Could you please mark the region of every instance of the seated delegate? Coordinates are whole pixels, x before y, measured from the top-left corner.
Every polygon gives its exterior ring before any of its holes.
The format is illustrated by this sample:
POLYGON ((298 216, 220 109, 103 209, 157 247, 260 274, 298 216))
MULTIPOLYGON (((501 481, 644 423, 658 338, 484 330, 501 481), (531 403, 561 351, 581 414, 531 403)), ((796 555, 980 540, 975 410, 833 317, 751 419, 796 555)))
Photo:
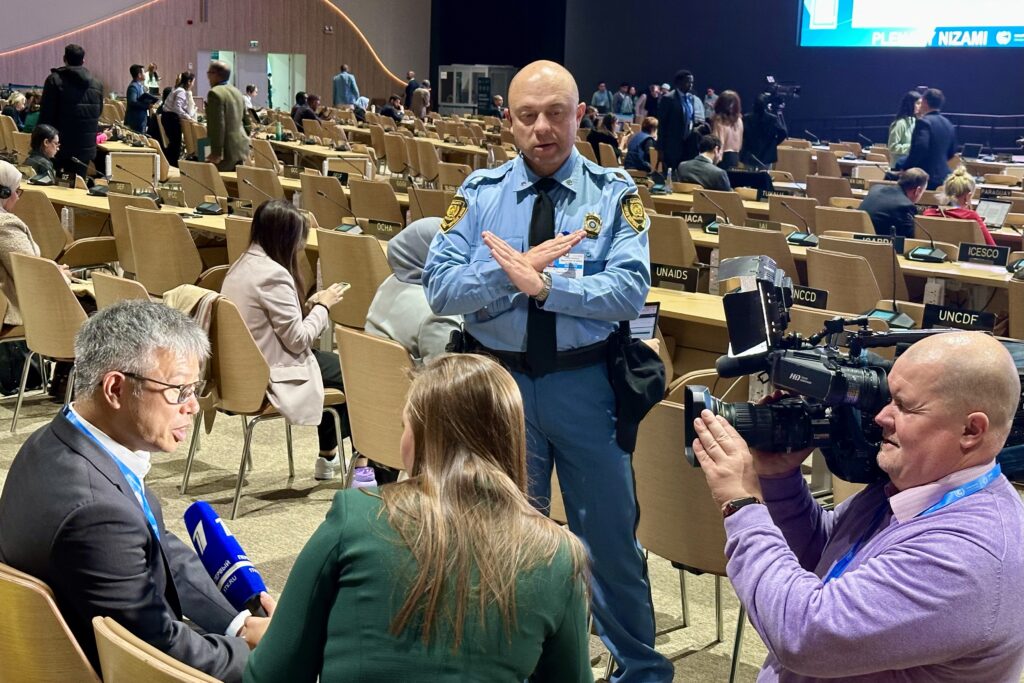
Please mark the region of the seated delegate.
POLYGON ((435 314, 429 306, 422 282, 423 269, 432 239, 440 230, 441 218, 427 217, 413 222, 388 242, 387 257, 393 273, 381 283, 369 307, 365 328, 368 333, 388 338, 398 342, 406 349, 416 362, 424 362, 444 352, 453 331, 462 329, 462 316, 445 316, 435 314))
POLYGON ((305 218, 289 201, 273 200, 260 204, 253 216, 249 247, 228 271, 220 292, 238 307, 242 317, 270 367, 270 383, 267 392, 271 404, 293 425, 317 425, 320 450, 315 466, 314 477, 322 480, 335 478, 339 470, 338 441, 333 417, 322 410, 325 387, 343 389, 339 360, 336 354, 323 352, 313 346, 329 323, 329 308, 342 299, 342 289, 336 283, 306 299, 308 284, 303 281, 298 259, 304 259, 309 227, 305 218))
POLYGON ((44 176, 53 180, 57 177, 52 160, 56 155, 60 147, 59 133, 53 126, 42 124, 35 127, 32 133, 30 154, 24 163, 32 168, 37 175, 44 176))
POLYGON ((401 681, 520 683, 524 681, 570 683, 591 681, 584 547, 573 535, 536 511, 526 496, 526 436, 522 401, 516 382, 498 363, 482 355, 444 355, 427 364, 414 380, 404 410, 400 451, 410 479, 376 488, 339 491, 326 519, 297 558, 269 626, 244 673, 247 683, 334 681, 354 682, 401 681))
POLYGON ((978 225, 983 238, 988 245, 996 246, 983 218, 972 208, 972 200, 975 188, 975 181, 966 167, 961 166, 949 175, 943 183, 942 194, 945 198, 946 206, 938 208, 931 207, 925 211, 924 216, 935 217, 942 217, 967 220, 974 220, 978 225))
POLYGON ((877 184, 871 187, 867 195, 861 203, 859 209, 868 213, 877 235, 893 235, 913 238, 915 229, 914 220, 917 214, 916 202, 923 196, 928 182, 928 175, 919 168, 911 168, 901 174, 896 185, 877 184))
POLYGON ((1015 489, 1000 472, 996 457, 1006 441, 1021 394, 1017 368, 1003 344, 979 332, 950 332, 918 341, 897 359, 887 379, 892 400, 874 417, 882 432, 877 462, 890 481, 873 484, 828 512, 814 499, 799 469, 810 449, 788 454, 750 453, 745 442, 727 422, 705 410, 695 421, 698 439, 693 445, 716 502, 724 507, 728 576, 769 654, 757 681, 931 682, 1017 682, 1024 667, 1024 616, 1017 591, 1024 582, 1024 507, 1015 489))
POLYGON ((19 306, 19 300, 14 281, 11 254, 18 253, 39 256, 41 251, 33 238, 30 229, 19 217, 12 213, 22 193, 21 185, 22 175, 14 165, 0 159, 0 290, 10 302, 3 320, 3 325, 22 325, 22 319, 19 306))
POLYGON ((656 140, 654 136, 657 132, 659 124, 656 117, 645 117, 641 124, 641 130, 630 137, 624 162, 624 168, 639 170, 649 173, 653 170, 650 161, 650 150, 655 147, 656 140))
POLYGON ((698 155, 693 159, 679 163, 675 181, 697 184, 706 189, 716 191, 731 191, 731 185, 727 172, 716 165, 722 158, 721 142, 715 135, 706 135, 701 137, 698 146, 698 155))

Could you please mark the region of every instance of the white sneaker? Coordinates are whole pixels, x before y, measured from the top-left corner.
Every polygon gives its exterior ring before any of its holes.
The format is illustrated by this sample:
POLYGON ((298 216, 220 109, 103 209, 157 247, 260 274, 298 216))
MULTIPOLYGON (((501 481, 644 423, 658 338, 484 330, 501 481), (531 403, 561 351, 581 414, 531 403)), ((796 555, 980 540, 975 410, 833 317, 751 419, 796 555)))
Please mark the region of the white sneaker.
POLYGON ((329 460, 323 457, 318 457, 315 464, 314 478, 317 480, 329 480, 337 478, 340 466, 340 458, 337 456, 329 460))

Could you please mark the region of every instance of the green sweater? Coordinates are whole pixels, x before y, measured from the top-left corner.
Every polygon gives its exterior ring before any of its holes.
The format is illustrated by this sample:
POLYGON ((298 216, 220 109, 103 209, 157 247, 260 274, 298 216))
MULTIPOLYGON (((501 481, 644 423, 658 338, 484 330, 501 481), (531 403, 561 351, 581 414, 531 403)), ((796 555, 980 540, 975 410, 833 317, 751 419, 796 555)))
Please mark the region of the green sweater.
POLYGON ((893 163, 895 163, 898 157, 905 156, 909 153, 912 137, 916 122, 915 117, 905 117, 896 120, 891 123, 889 130, 888 147, 891 154, 893 163))
POLYGON ((519 577, 516 595, 516 623, 508 639, 499 618, 492 609, 482 630, 473 608, 468 609, 461 648, 454 656, 451 651, 451 633, 438 635, 425 647, 415 626, 396 638, 389 633, 390 621, 402 604, 415 571, 412 555, 381 512, 382 503, 373 488, 343 490, 336 495, 330 513, 296 559, 267 632, 250 659, 243 679, 248 683, 314 681, 319 674, 322 683, 395 682, 521 682, 533 675, 533 681, 591 682, 585 593, 571 578, 571 562, 567 548, 559 551, 550 565, 541 565, 519 577))

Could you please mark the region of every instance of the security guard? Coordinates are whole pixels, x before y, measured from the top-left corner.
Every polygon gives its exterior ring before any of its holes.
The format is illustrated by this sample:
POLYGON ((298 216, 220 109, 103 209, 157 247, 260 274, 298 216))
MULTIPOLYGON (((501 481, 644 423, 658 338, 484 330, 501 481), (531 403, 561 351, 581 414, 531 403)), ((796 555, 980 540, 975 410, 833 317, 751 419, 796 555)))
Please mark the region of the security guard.
POLYGON ((645 561, 634 536, 638 517, 630 454, 621 450, 615 439, 615 399, 608 381, 606 341, 619 321, 636 319, 650 287, 647 218, 631 178, 619 170, 603 168, 584 159, 573 146, 584 108, 571 75, 559 64, 543 61, 529 64, 511 81, 509 96, 513 134, 522 156, 495 169, 477 171, 468 177, 453 200, 433 242, 423 276, 429 302, 437 314, 462 314, 471 344, 501 360, 512 373, 523 395, 528 433, 530 493, 545 509, 549 504, 552 466, 556 463, 570 528, 585 541, 592 559, 593 612, 599 633, 619 666, 610 680, 624 682, 672 681, 673 666, 654 650, 654 618, 645 561))

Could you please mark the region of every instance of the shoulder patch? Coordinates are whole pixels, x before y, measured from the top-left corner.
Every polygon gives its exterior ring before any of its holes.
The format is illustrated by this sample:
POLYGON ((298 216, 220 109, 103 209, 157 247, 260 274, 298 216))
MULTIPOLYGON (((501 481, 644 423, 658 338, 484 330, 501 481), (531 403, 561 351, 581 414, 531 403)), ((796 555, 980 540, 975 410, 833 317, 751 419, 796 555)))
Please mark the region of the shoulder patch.
POLYGON ((468 210, 468 206, 464 198, 459 195, 455 195, 452 199, 441 222, 440 227, 441 231, 445 233, 455 226, 464 216, 468 210))
POLYGON ((638 233, 643 232, 647 217, 646 211, 640 198, 637 193, 631 193, 626 195, 622 198, 620 203, 622 214, 627 223, 638 233))

